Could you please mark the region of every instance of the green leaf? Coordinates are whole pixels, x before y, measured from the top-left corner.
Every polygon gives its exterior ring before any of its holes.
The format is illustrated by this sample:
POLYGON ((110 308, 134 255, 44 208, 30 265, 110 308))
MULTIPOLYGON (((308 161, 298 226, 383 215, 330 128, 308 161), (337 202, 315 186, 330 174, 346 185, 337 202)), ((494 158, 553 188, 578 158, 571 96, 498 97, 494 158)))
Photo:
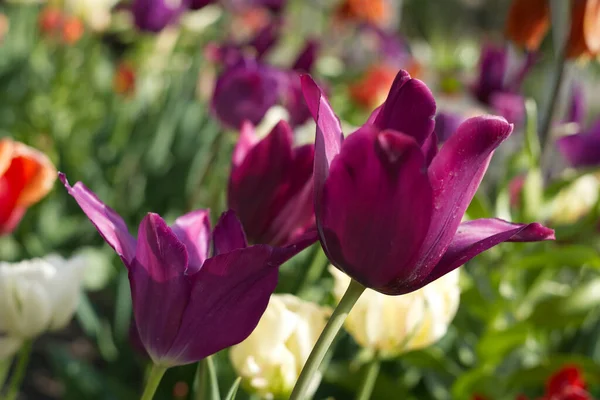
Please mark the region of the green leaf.
POLYGON ((539 164, 541 148, 539 141, 538 128, 537 123, 538 119, 537 106, 533 99, 527 99, 525 102, 526 117, 525 138, 525 151, 528 156, 530 168, 536 168, 539 164))
POLYGON ((234 382, 231 387, 226 396, 225 400, 234 400, 237 394, 238 389, 241 382, 241 377, 238 377, 234 382))
POLYGON ((210 400, 221 400, 219 389, 219 384, 216 369, 212 357, 207 357, 206 360, 208 370, 210 390, 210 400))

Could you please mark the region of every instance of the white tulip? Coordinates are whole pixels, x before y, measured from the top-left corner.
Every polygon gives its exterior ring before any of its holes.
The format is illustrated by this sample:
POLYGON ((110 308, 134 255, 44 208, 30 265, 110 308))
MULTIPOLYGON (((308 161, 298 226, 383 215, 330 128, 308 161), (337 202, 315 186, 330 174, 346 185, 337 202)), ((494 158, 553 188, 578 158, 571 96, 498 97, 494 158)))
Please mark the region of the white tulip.
POLYGON ((69 12, 83 19, 93 30, 100 31, 106 30, 109 26, 111 21, 111 11, 118 1, 119 0, 65 0, 65 9, 69 12))
MULTIPOLYGON (((238 375, 242 377, 244 386, 253 392, 266 399, 285 398, 289 396, 302 368, 325 325, 331 310, 313 303, 302 300, 292 295, 272 295, 268 306, 257 327, 246 340, 230 349, 230 359, 238 375)), ((318 385, 318 377, 314 384, 318 385)))
POLYGON ((552 202, 550 219, 553 223, 560 224, 569 224, 575 222, 590 212, 597 202, 599 197, 600 189, 600 180, 594 175, 588 174, 582 176, 571 183, 559 192, 552 202))
MULTIPOLYGON (((458 308, 460 295, 459 280, 459 271, 455 270, 421 289, 405 295, 395 296, 388 296, 369 289, 364 292, 349 314, 344 327, 360 346, 378 354, 382 357, 392 357, 407 351, 419 349, 429 346, 444 336, 450 323, 454 317, 458 308)), ((334 284, 333 293, 337 300, 341 299, 350 282, 350 278, 334 267, 330 265, 330 271, 334 278, 334 284)))
POLYGON ((84 274, 85 257, 74 257, 67 260, 57 255, 49 255, 43 258, 38 258, 15 263, 0 262, 0 349, 0 359, 11 356, 21 345, 23 341, 35 338, 47 331, 59 330, 68 324, 77 307, 84 274))

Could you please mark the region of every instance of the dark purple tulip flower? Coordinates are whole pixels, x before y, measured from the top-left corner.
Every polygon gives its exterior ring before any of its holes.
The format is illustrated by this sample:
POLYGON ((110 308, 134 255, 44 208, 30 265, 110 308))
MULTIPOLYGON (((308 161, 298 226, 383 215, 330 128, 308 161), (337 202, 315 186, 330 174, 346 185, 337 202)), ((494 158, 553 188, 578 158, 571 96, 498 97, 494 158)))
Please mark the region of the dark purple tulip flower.
POLYGON ((244 60, 234 66, 226 67, 217 80, 212 101, 212 110, 223 124, 235 129, 240 129, 243 121, 248 120, 255 125, 259 123, 270 108, 278 103, 281 97, 282 73, 277 69, 249 60, 244 60))
POLYGON ((272 130, 268 136, 261 140, 256 137, 253 126, 247 122, 242 126, 241 133, 233 154, 232 166, 228 189, 228 206, 238 215, 250 242, 269 244, 275 246, 285 245, 314 225, 312 173, 315 147, 311 144, 293 148, 293 133, 290 127, 285 121, 281 121, 272 130))
POLYGON ((460 113, 454 112, 445 111, 441 111, 436 114, 435 119, 435 126, 434 131, 436 135, 438 143, 442 143, 446 141, 456 132, 458 128, 465 119, 460 113))
POLYGON ((151 32, 159 32, 167 26, 176 22, 180 16, 189 6, 189 0, 134 0, 132 4, 131 8, 136 26, 141 30, 151 32))
POLYGON ((512 126, 504 118, 488 116, 472 118, 464 121, 438 152, 434 130, 435 100, 425 84, 400 70, 383 105, 377 109, 365 124, 344 140, 339 121, 321 90, 309 76, 302 76, 303 89, 307 103, 317 124, 315 147, 314 185, 316 224, 324 251, 335 266, 363 285, 385 294, 398 295, 417 290, 462 265, 480 253, 504 241, 536 241, 554 239, 554 231, 539 224, 514 224, 498 219, 482 219, 461 223, 464 214, 482 179, 494 151, 512 132, 512 126))
POLYGON ((316 60, 320 45, 319 41, 313 40, 307 40, 303 48, 299 53, 297 57, 292 66, 292 70, 300 72, 310 72, 312 69, 316 60))
POLYGON ((192 10, 198 10, 205 7, 206 6, 217 2, 217 0, 190 0, 190 3, 189 8, 192 10))
POLYGON ((479 75, 472 88, 473 95, 482 103, 489 106, 512 123, 520 123, 524 116, 524 99, 518 93, 524 79, 536 60, 533 53, 528 54, 524 60, 519 60, 503 46, 494 46, 490 44, 485 44, 482 49, 479 64, 479 75))
POLYGON ((71 187, 63 173, 59 178, 104 239, 118 254, 128 270, 132 296, 134 316, 141 343, 155 364, 167 367, 192 363, 242 341, 254 330, 278 281, 278 266, 316 240, 316 235, 309 233, 283 248, 276 248, 266 245, 248 246, 240 223, 232 212, 224 213, 212 233, 207 210, 197 210, 181 216, 169 227, 158 214, 148 213, 139 226, 137 239, 130 234, 122 218, 98 199, 81 181, 71 187))
POLYGON ((597 121, 589 131, 571 135, 560 138, 557 142, 558 148, 560 152, 570 165, 575 168, 590 167, 600 166, 600 121, 597 121))

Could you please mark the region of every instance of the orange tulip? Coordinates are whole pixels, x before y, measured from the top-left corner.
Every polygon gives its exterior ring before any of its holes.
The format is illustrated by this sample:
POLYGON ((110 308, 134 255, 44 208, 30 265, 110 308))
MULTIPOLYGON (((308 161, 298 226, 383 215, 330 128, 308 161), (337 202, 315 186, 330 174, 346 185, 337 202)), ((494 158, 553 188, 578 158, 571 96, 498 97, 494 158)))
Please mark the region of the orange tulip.
POLYGON ((547 32, 550 25, 550 9, 548 0, 514 0, 509 11, 505 29, 506 36, 516 44, 522 46, 531 51, 536 50, 539 46, 547 32))
POLYGON ((38 21, 40 29, 45 35, 51 36, 55 34, 58 29, 62 26, 63 20, 63 14, 61 10, 56 8, 51 7, 47 7, 42 10, 39 16, 39 21, 38 21))
POLYGON ((365 22, 380 26, 385 25, 388 23, 393 12, 388 1, 384 0, 344 0, 341 4, 336 13, 339 18, 346 20, 354 20, 358 22, 365 22))
POLYGON ((37 202, 49 192, 57 176, 57 171, 46 155, 32 148, 4 137, 0 142, 0 235, 12 232, 20 221, 28 207, 37 202))
POLYGON ((82 22, 79 18, 71 16, 66 18, 62 26, 62 38, 65 43, 71 45, 75 44, 83 36, 84 30, 84 26, 82 22))
POLYGON ((382 103, 391 87, 397 72, 397 68, 381 65, 377 65, 369 68, 364 75, 362 79, 350 86, 350 97, 360 106, 368 109, 372 109, 382 103))
POLYGON ((113 87, 116 93, 127 96, 131 96, 135 90, 136 77, 134 68, 130 64, 126 62, 122 62, 118 66, 113 79, 113 87))
POLYGON ((568 58, 591 57, 600 53, 600 0, 572 0, 571 23, 571 27, 566 49, 567 51, 566 55, 568 58))

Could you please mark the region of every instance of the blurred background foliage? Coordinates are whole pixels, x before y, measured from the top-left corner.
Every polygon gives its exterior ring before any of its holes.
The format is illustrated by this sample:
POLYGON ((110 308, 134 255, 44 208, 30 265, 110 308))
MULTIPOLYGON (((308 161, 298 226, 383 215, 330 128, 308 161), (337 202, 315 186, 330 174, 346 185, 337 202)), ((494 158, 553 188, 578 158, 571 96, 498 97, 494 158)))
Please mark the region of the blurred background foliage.
MULTIPOLYGON (((211 113, 208 103, 217 66, 206 59, 202 48, 237 28, 225 11, 221 11, 201 29, 170 28, 156 35, 138 33, 116 16, 109 30, 99 33, 86 28, 79 41, 70 45, 44 34, 39 23, 45 4, 1 2, 0 10, 11 24, 0 45, 0 136, 10 136, 45 152, 72 181, 82 180, 123 217, 133 231, 146 212, 155 211, 171 221, 183 212, 198 208, 211 208, 213 221, 225 208, 225 195, 231 152, 237 133, 223 129, 211 113), (124 61, 136 67, 135 92, 124 94, 115 90, 115 72, 124 61)), ((465 267, 461 279, 462 291, 460 308, 446 336, 437 345, 384 361, 372 399, 469 399, 476 393, 495 399, 514 399, 519 393, 540 396, 547 376, 568 362, 581 366, 593 393, 600 393, 600 263, 598 225, 600 209, 597 203, 587 216, 574 225, 558 226, 556 243, 504 244, 479 256, 465 267)), ((138 397, 146 361, 130 344, 131 305, 126 270, 65 190, 57 184, 49 196, 29 210, 16 232, 0 239, 0 260, 15 261, 57 252, 67 256, 84 250, 93 260, 86 276, 87 289, 74 322, 64 331, 38 339, 24 390, 27 399, 126 399, 138 397)), ((459 86, 475 67, 483 41, 501 41, 508 0, 452 0, 438 1, 406 0, 396 8, 400 30, 416 54, 424 53, 427 73, 452 80, 459 86)), ((529 171, 523 133, 514 137, 516 152, 499 155, 468 213, 471 218, 507 216, 525 222, 539 220, 538 207, 573 177, 543 188, 530 183, 523 194, 533 204, 515 209, 509 203, 508 184, 516 175, 529 171)), ((283 267, 278 292, 294 292, 308 299, 332 305, 331 278, 324 268, 326 260, 315 245, 283 267)), ((365 366, 356 343, 346 334, 338 342, 316 398, 349 399, 357 389, 365 366)), ((286 46, 296 47, 302 37, 315 35, 326 42, 332 2, 291 0, 285 17, 293 22, 279 45, 279 57, 286 59, 286 46)), ((349 102, 345 85, 357 72, 345 64, 339 74, 323 74, 336 110, 351 124, 359 124, 370 114, 349 102)), ((195 380, 208 382, 206 370, 197 375, 195 365, 169 369, 156 398, 190 399, 195 380)), ((541 60, 525 83, 524 93, 534 99, 544 99, 552 46, 543 43, 541 60)), ((222 394, 226 392, 236 378, 225 353, 213 357, 222 394)), ((593 88, 598 66, 593 62, 579 72, 593 88)), ((600 104, 591 102, 589 118, 600 104)), ((238 399, 249 398, 241 389, 238 399)))

